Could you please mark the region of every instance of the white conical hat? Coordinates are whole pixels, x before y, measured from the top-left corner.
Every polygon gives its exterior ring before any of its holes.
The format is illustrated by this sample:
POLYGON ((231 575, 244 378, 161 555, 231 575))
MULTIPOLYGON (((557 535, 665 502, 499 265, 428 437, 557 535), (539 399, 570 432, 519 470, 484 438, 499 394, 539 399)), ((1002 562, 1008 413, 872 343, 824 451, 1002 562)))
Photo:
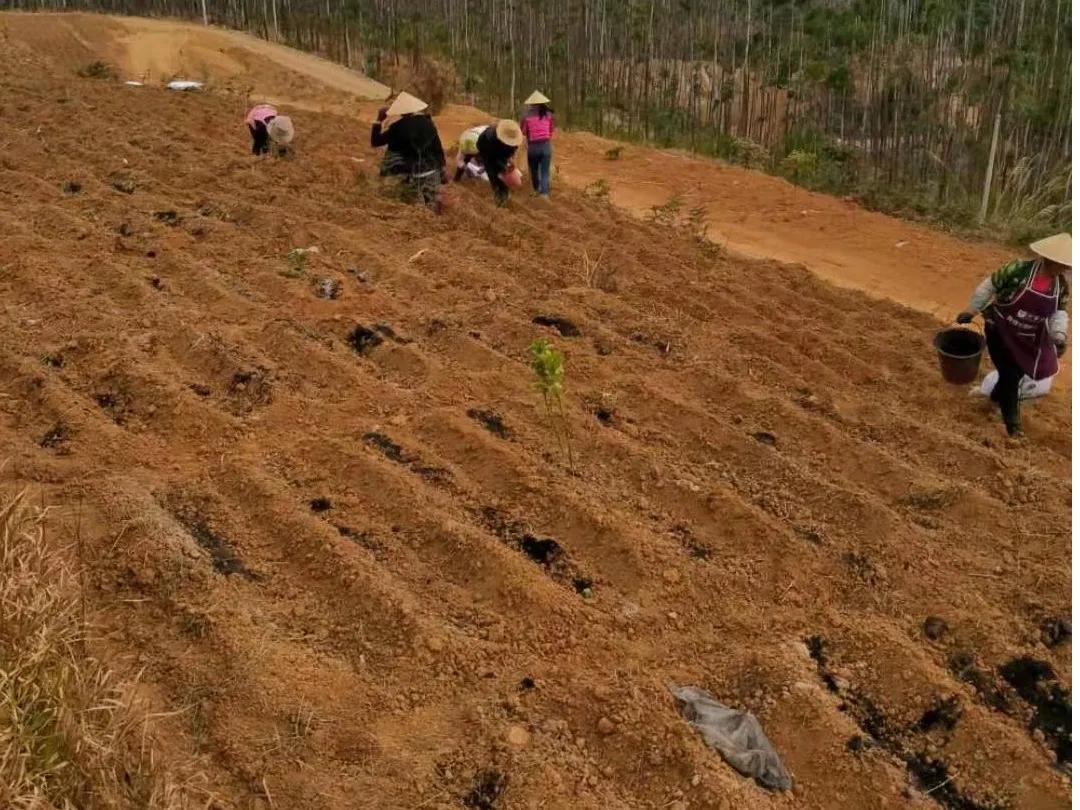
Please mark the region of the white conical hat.
POLYGON ((295 132, 291 119, 287 116, 280 115, 271 120, 267 128, 269 137, 275 144, 282 145, 287 145, 293 140, 295 132))
POLYGON ((421 112, 427 108, 429 104, 402 90, 387 110, 387 118, 391 118, 407 114, 421 112))
POLYGON ((1059 264, 1071 267, 1071 233, 1061 233, 1032 243, 1029 248, 1037 255, 1059 264))
POLYGON ((530 105, 549 104, 551 100, 539 91, 539 90, 535 90, 525 101, 525 104, 530 105))

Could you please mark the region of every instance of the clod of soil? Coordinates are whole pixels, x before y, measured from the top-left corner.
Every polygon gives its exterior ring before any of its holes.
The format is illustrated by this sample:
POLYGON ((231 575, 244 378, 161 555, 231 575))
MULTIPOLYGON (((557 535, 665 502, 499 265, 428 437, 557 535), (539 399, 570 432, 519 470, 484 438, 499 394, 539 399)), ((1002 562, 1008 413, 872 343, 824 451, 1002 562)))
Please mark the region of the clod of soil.
POLYGON ((953 695, 948 697, 938 697, 924 713, 918 722, 918 729, 925 732, 935 729, 953 730, 963 714, 963 709, 959 696, 953 695))
POLYGON ((1040 637, 1043 644, 1048 647, 1052 648, 1071 640, 1071 621, 1065 617, 1049 617, 1044 619, 1040 626, 1040 637))
POLYGON ((374 431, 372 431, 364 434, 363 439, 365 442, 379 450, 384 456, 393 461, 400 464, 407 464, 412 461, 412 457, 406 454, 401 447, 384 434, 374 431))
POLYGON ((119 178, 115 178, 110 181, 110 185, 116 190, 122 193, 129 194, 133 194, 136 189, 135 183, 129 179, 119 178))
POLYGON ((560 316, 550 315, 538 315, 531 320, 535 324, 553 328, 557 330, 562 337, 578 337, 582 334, 580 329, 575 323, 570 320, 560 316))
POLYGON ((60 352, 52 352, 42 356, 42 362, 43 364, 52 368, 58 369, 63 367, 65 363, 65 359, 60 352))
POLYGON ((1031 720, 1031 728, 1042 732, 1048 745, 1054 752, 1059 764, 1071 763, 1071 701, 1069 693, 1060 683, 1051 665, 1046 662, 1025 656, 1009 661, 999 668, 1000 674, 1016 691, 1019 696, 1035 710, 1031 720))
POLYGON ((201 397, 209 397, 212 392, 208 386, 197 383, 193 383, 188 386, 195 394, 201 397))
POLYGON ((332 503, 328 498, 322 497, 318 497, 311 500, 309 504, 311 511, 317 513, 322 513, 328 511, 332 508, 332 503))
POLYGON ((870 747, 872 743, 865 737, 861 735, 854 735, 849 739, 845 745, 848 751, 855 753, 860 753, 870 747))
POLYGON ((928 616, 924 622, 923 627, 923 632, 926 638, 932 641, 939 641, 948 631, 948 626, 945 620, 936 616, 928 616))
POLYGON ((39 442, 39 445, 43 448, 59 448, 69 440, 71 436, 71 430, 65 425, 58 423, 46 432, 39 442))
POLYGON ((318 281, 315 286, 315 292, 316 296, 324 299, 335 300, 340 296, 341 288, 341 283, 337 279, 329 278, 323 278, 318 281))
POLYGON ((180 220, 178 213, 174 210, 166 210, 162 211, 157 211, 152 214, 155 219, 168 225, 174 226, 178 224, 180 220))
POLYGON ((471 789, 463 798, 464 806, 477 810, 498 810, 501 802, 501 798, 508 784, 508 777, 501 772, 494 770, 484 770, 475 775, 471 789))
POLYGON ((467 412, 468 416, 478 422, 488 431, 502 439, 510 439, 510 432, 503 421, 500 415, 493 411, 474 408, 470 408, 467 412))
POLYGON ((357 353, 364 355, 383 343, 383 338, 374 331, 358 324, 347 336, 347 341, 357 353))
POLYGON ((589 596, 592 594, 594 586, 594 582, 591 578, 585 577, 576 577, 571 580, 571 584, 576 592, 583 596, 589 596))

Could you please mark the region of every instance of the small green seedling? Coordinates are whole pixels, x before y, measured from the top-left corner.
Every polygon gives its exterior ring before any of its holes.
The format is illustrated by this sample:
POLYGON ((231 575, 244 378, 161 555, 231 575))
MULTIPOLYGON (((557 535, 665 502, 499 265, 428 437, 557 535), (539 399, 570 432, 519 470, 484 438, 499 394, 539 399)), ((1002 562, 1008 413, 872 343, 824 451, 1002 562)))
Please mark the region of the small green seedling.
POLYGON ((574 463, 569 430, 563 399, 565 379, 564 360, 562 354, 545 339, 537 339, 528 347, 532 358, 531 367, 534 373, 537 387, 542 395, 546 412, 560 448, 565 451, 571 471, 574 472, 574 463))
POLYGON ((661 205, 652 206, 649 216, 650 221, 664 226, 673 227, 677 224, 678 217, 684 205, 684 199, 682 195, 675 194, 661 205))
POLYGON ((299 278, 305 276, 307 269, 310 254, 318 251, 316 248, 295 248, 286 255, 286 260, 288 264, 288 270, 283 274, 291 278, 299 278))
POLYGON ((610 202, 610 187, 606 179, 600 178, 584 187, 584 192, 587 197, 602 202, 610 202))

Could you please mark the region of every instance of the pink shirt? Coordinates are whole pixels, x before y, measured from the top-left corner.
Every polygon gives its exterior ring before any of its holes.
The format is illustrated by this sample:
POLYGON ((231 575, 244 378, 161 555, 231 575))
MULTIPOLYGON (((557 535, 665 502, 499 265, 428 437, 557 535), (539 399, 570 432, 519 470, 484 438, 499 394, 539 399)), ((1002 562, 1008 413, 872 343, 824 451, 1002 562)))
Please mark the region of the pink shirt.
POLYGON ((521 121, 521 128, 527 141, 531 143, 540 142, 550 140, 555 130, 554 117, 550 112, 547 116, 541 117, 534 113, 530 113, 521 121))
POLYGON ((274 107, 268 104, 260 104, 252 108, 247 115, 245 120, 248 125, 252 126, 257 122, 261 122, 265 124, 268 118, 277 117, 277 111, 274 107))

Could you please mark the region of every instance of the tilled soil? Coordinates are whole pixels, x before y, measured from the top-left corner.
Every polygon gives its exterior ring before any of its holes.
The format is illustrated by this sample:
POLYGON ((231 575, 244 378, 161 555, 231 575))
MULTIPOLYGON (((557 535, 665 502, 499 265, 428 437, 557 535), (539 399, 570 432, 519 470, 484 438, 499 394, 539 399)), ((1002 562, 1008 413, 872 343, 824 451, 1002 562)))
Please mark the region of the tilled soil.
POLYGON ((518 193, 507 209, 494 209, 486 186, 462 186, 444 217, 402 203, 377 179, 363 121, 310 112, 290 158, 258 161, 248 155, 241 99, 224 91, 188 95, 71 75, 52 55, 10 39, 0 93, 8 134, 0 159, 0 378, 3 481, 36 484, 55 505, 54 537, 73 544, 84 566, 88 609, 117 668, 141 672, 164 758, 195 756, 206 777, 192 786, 219 808, 352 808, 1057 808, 1069 803, 1070 417, 1063 397, 1024 406, 1028 438, 1011 443, 987 404, 941 383, 929 340, 939 325, 927 315, 824 284, 797 267, 736 259, 673 229, 641 223, 562 187, 550 206, 518 193), (772 795, 727 767, 680 717, 667 687, 692 683, 757 716, 797 781, 793 794, 772 795), (530 376, 527 345, 544 336, 565 353, 573 472, 530 376), (589 287, 584 253, 607 264, 617 283, 589 287))

